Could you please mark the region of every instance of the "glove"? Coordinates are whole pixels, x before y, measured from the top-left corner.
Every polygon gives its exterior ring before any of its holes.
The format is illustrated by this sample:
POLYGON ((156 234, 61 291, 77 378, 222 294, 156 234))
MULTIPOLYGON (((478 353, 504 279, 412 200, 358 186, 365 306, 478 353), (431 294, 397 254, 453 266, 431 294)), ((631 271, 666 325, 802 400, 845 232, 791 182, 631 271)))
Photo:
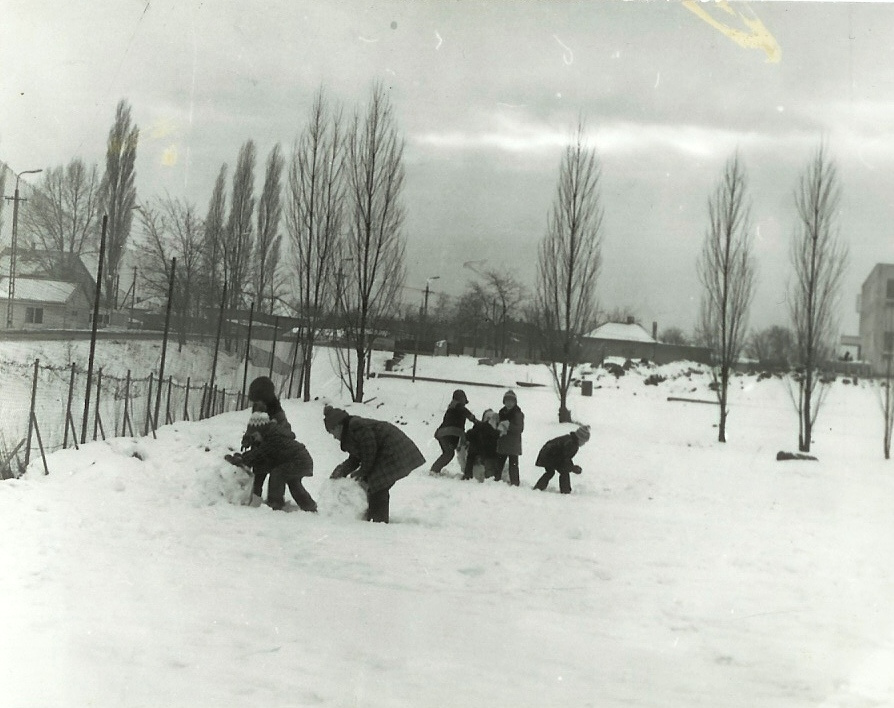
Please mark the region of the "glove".
POLYGON ((242 455, 239 453, 235 453, 233 454, 228 454, 224 456, 224 459, 231 464, 237 466, 244 466, 242 455))
POLYGON ((347 474, 347 467, 342 463, 337 466, 333 471, 330 476, 331 479, 337 479, 344 478, 347 474))
POLYGON ((574 465, 572 469, 572 472, 578 475, 582 473, 582 467, 578 465, 574 465))

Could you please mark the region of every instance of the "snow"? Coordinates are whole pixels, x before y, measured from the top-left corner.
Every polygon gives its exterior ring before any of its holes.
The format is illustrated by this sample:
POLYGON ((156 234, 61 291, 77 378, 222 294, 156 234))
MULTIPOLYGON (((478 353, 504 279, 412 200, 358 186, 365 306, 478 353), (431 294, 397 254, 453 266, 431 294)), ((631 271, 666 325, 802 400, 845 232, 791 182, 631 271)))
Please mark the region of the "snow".
POLYGON ((322 426, 323 402, 340 403, 355 413, 399 423, 432 462, 438 454, 433 432, 454 387, 466 390, 473 412, 499 407, 502 391, 494 388, 383 378, 369 379, 365 404, 346 404, 322 353, 317 358, 318 401, 284 401, 288 419, 315 459, 315 475, 305 484, 320 505, 320 514, 286 513, 244 506, 247 476, 220 458, 238 445, 248 412, 161 427, 157 438, 118 438, 52 454, 46 477, 38 460, 24 477, 0 484, 0 529, 5 540, 0 585, 0 705, 11 707, 268 706, 861 706, 894 704, 894 597, 891 463, 882 460, 882 420, 874 384, 836 382, 820 414, 813 451, 819 462, 776 462, 777 450, 795 450, 796 420, 783 379, 735 378, 727 444, 716 443, 716 405, 666 400, 670 397, 710 400, 709 377, 694 364, 635 369, 617 379, 603 370, 593 371, 594 396, 571 395, 574 419, 592 425, 593 437, 576 458, 583 468, 571 496, 530 490, 540 472, 532 464, 541 443, 574 427, 556 422, 557 401, 550 386, 517 388, 515 382, 550 383, 546 368, 505 363, 486 368, 470 357, 418 358, 418 375, 514 387, 526 416, 520 486, 459 481, 456 461, 443 479, 418 470, 392 488, 391 525, 362 523, 363 503, 351 481, 327 479, 343 455, 322 426), (652 372, 668 377, 656 387, 643 384, 652 372))

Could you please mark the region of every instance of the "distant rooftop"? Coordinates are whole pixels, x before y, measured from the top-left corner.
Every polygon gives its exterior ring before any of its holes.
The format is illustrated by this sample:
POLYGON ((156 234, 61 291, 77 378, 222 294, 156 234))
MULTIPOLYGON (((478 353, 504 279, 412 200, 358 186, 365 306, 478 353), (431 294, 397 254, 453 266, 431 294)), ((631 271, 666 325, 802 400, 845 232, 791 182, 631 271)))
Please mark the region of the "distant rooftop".
MULTIPOLYGON (((15 300, 32 301, 63 304, 67 302, 78 287, 77 283, 17 276, 15 283, 15 300)), ((0 277, 0 298, 7 300, 9 291, 9 277, 0 277)))
POLYGON ((602 325, 584 336, 588 338, 596 339, 617 340, 650 343, 655 343, 655 341, 641 325, 634 323, 629 324, 610 322, 602 325))

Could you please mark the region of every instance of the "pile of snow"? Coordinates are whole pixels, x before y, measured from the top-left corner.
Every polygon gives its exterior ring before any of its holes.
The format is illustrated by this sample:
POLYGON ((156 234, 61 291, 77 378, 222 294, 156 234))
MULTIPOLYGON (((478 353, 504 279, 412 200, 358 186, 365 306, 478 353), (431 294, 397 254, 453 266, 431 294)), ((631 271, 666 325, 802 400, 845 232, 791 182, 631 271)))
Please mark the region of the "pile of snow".
POLYGON ((0 527, 6 540, 0 586, 1 703, 5 706, 436 706, 838 706, 894 704, 894 595, 891 466, 882 459, 877 391, 870 385, 834 385, 820 416, 814 449, 818 462, 775 462, 776 451, 795 449, 796 421, 784 380, 735 377, 727 445, 716 444, 716 406, 667 398, 710 399, 709 376, 694 366, 636 367, 620 378, 596 367, 592 398, 573 390, 572 415, 593 427, 593 438, 577 457, 585 472, 572 478, 573 495, 530 490, 540 473, 532 464, 541 443, 574 427, 556 422, 557 403, 545 368, 504 363, 484 368, 471 358, 419 358, 418 375, 514 387, 526 416, 520 487, 461 481, 456 461, 440 479, 421 469, 393 487, 391 525, 361 523, 362 499, 352 481, 327 479, 343 455, 321 424, 325 401, 400 425, 432 462, 439 452, 433 433, 454 388, 464 387, 474 413, 501 405, 502 389, 383 378, 369 379, 365 404, 346 404, 325 367, 318 366, 320 400, 283 402, 289 420, 315 460, 315 475, 305 484, 320 505, 320 514, 288 513, 244 506, 249 478, 221 458, 237 446, 248 416, 244 411, 161 428, 156 438, 115 439, 53 454, 48 477, 37 463, 24 478, 0 484, 0 527), (667 379, 655 387, 643 382, 655 372, 667 379), (541 387, 517 387, 519 381, 547 384, 541 387))

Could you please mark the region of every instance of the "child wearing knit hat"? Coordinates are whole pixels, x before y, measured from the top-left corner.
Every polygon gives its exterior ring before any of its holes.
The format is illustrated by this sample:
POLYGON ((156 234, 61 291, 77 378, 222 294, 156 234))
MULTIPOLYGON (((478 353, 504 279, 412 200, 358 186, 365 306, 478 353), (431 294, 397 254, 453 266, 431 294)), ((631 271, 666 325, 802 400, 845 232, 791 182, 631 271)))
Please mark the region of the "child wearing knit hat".
POLYGON ((443 468, 453 460, 459 445, 465 436, 465 426, 466 420, 476 423, 477 419, 466 407, 469 401, 463 390, 457 388, 453 393, 442 420, 434 435, 438 442, 441 449, 441 454, 433 464, 430 471, 435 474, 440 474, 443 468))
POLYGON ((539 453, 535 464, 546 469, 533 488, 541 491, 546 490, 548 484, 557 471, 559 475, 560 494, 571 494, 570 473, 581 474, 581 466, 575 464, 573 459, 579 450, 590 438, 590 426, 582 425, 572 432, 552 439, 543 445, 539 453))
POLYGON ((524 429, 525 416, 518 404, 515 392, 511 389, 506 391, 503 397, 503 407, 498 411, 499 421, 498 429, 500 436, 497 443, 494 480, 501 481, 503 469, 508 461, 509 483, 514 486, 519 486, 519 458, 522 453, 522 433, 524 429))
POLYGON ((242 440, 243 452, 224 457, 233 464, 251 467, 255 477, 253 493, 260 497, 264 479, 269 474, 267 505, 276 510, 284 509, 285 504, 285 490, 287 486, 299 508, 305 511, 317 511, 316 502, 303 486, 302 479, 313 474, 313 460, 305 446, 296 440, 289 426, 282 426, 268 416, 264 402, 258 401, 254 403, 247 428, 242 440))

